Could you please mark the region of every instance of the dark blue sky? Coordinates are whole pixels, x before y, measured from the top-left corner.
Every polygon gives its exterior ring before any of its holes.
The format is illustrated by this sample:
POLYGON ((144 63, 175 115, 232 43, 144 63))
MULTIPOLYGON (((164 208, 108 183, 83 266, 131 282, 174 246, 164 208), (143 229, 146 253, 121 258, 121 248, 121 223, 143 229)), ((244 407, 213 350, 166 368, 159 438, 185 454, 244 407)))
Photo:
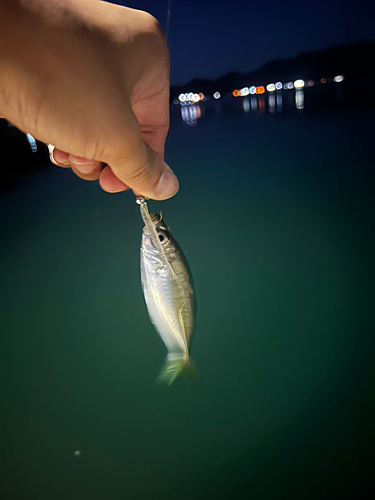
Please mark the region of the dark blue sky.
MULTIPOLYGON (((375 40, 374 0, 317 0, 313 1, 299 0, 267 0, 261 1, 227 0, 172 0, 169 34, 169 42, 171 57, 171 84, 183 84, 196 77, 209 78, 216 78, 231 71, 248 72, 274 59, 293 57, 306 50, 318 50, 330 46, 365 40, 375 40)), ((113 0, 113 2, 150 12, 156 17, 164 28, 166 24, 168 0, 133 0, 129 1, 113 0)))

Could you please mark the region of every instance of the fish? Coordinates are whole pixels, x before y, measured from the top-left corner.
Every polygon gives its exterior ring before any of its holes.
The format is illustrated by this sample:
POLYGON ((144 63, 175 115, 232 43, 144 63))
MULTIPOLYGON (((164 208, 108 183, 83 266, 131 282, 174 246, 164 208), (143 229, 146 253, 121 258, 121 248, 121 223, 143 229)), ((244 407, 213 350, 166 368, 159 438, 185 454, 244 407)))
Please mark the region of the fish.
POLYGON ((195 366, 190 356, 190 343, 195 328, 197 305, 191 270, 184 254, 161 215, 149 213, 146 201, 143 197, 138 197, 137 202, 140 206, 141 215, 144 223, 140 256, 141 283, 145 301, 150 319, 156 330, 167 348, 167 357, 164 365, 156 381, 169 385, 173 383, 176 378, 183 374, 190 375, 192 379, 197 379, 197 374, 195 366))

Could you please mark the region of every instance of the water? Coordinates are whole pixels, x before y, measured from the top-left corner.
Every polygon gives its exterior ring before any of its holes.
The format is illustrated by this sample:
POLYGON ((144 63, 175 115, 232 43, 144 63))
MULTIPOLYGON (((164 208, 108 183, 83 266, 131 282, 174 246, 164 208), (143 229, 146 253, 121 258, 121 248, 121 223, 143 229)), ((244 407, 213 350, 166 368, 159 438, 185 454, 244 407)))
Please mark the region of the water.
POLYGON ((194 128, 183 123, 175 109, 167 149, 167 159, 181 179, 181 191, 174 200, 150 204, 150 210, 160 210, 189 259, 198 298, 197 328, 191 351, 201 379, 197 384, 180 381, 167 388, 153 383, 165 358, 165 349, 149 321, 142 297, 139 274, 139 251, 142 223, 132 193, 113 195, 102 192, 96 183, 82 182, 69 171, 52 167, 21 179, 14 188, 1 196, 2 231, 1 408, 1 499, 130 499, 267 499, 368 498, 370 487, 372 450, 370 410, 373 397, 373 363, 370 357, 373 331, 373 243, 374 191, 372 140, 373 113, 309 114, 276 115, 247 113, 207 113, 194 128))

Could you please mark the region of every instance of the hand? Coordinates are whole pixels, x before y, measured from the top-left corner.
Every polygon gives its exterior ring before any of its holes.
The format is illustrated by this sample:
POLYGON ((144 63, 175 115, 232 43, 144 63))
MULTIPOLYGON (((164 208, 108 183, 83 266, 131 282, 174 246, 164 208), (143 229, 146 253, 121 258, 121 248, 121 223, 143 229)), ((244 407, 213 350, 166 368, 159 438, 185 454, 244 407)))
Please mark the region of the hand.
POLYGON ((95 0, 2 0, 0 7, 0 114, 24 132, 29 132, 39 140, 55 146, 50 148, 51 158, 56 164, 71 168, 80 177, 87 180, 99 180, 103 189, 109 192, 119 192, 130 188, 136 193, 155 199, 167 199, 178 191, 178 181, 163 159, 165 142, 169 126, 169 59, 166 41, 157 21, 147 13, 95 0))

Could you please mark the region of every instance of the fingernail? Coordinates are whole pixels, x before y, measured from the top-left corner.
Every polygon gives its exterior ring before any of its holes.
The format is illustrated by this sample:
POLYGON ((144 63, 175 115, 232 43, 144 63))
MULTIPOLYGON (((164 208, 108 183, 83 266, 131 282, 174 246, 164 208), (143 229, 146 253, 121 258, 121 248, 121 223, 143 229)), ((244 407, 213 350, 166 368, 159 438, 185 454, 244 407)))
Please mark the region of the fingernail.
POLYGON ((58 164, 54 158, 54 151, 55 147, 53 145, 49 144, 47 146, 48 148, 50 160, 54 165, 58 166, 58 164))
POLYGON ((171 198, 173 196, 178 192, 179 188, 179 183, 176 176, 166 164, 161 177, 154 191, 155 195, 160 198, 165 199, 171 198))

